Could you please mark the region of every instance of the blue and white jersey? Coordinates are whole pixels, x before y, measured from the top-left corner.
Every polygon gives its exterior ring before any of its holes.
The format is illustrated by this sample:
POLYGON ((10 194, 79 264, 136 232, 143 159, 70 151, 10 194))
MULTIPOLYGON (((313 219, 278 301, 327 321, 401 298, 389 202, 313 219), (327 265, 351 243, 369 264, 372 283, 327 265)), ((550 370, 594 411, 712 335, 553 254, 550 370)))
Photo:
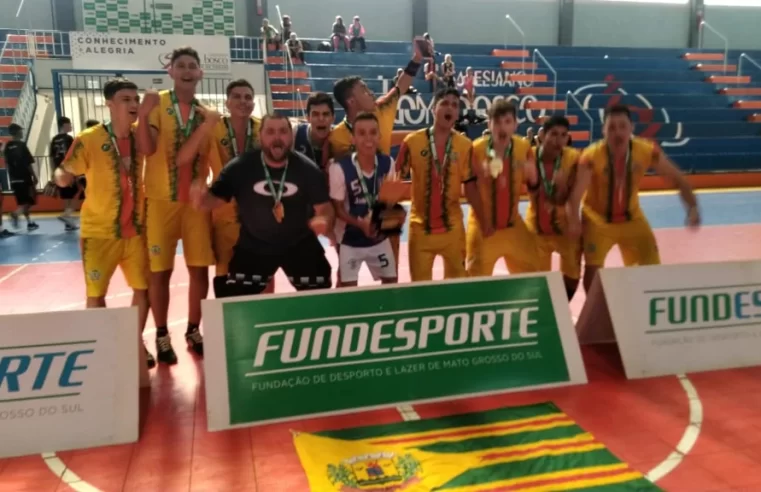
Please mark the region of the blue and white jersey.
POLYGON ((329 140, 327 137, 321 147, 315 148, 311 142, 309 124, 307 123, 299 123, 294 130, 294 150, 303 154, 313 161, 326 173, 329 160, 329 140))
MULTIPOLYGON (((377 201, 378 194, 382 183, 394 169, 393 159, 389 156, 384 154, 376 154, 376 161, 375 172, 371 175, 362 172, 356 159, 356 152, 338 161, 332 163, 330 169, 330 192, 332 200, 343 201, 345 212, 354 217, 366 217, 371 213, 373 204, 377 201)), ((356 247, 366 247, 375 245, 383 241, 386 237, 368 238, 361 229, 336 220, 336 236, 340 244, 356 247)))

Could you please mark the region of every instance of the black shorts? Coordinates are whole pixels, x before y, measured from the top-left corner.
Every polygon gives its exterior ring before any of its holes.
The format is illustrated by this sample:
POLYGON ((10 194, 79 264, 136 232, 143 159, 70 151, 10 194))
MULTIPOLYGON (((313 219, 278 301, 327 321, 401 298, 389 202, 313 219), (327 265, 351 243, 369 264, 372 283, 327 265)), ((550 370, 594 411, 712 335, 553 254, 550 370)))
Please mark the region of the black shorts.
POLYGON ((261 293, 266 287, 277 271, 281 267, 294 288, 299 291, 330 288, 332 284, 332 268, 326 257, 325 252, 317 237, 311 235, 306 237, 298 243, 275 254, 262 254, 254 250, 237 246, 230 262, 227 282, 222 297, 253 295, 261 293))
POLYGON ((63 188, 59 186, 58 189, 58 197, 62 200, 70 200, 76 197, 79 192, 79 188, 76 184, 63 188))
POLYGON ((11 186, 14 196, 18 205, 21 206, 27 205, 32 206, 36 204, 36 190, 34 184, 27 182, 12 182, 11 186))

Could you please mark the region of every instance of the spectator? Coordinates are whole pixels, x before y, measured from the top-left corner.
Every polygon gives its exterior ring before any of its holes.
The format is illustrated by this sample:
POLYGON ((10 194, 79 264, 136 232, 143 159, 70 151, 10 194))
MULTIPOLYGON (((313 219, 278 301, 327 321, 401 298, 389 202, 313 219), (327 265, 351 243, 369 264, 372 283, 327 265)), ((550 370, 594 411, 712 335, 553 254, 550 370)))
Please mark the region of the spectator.
POLYGON ((287 45, 292 59, 296 59, 300 61, 305 64, 304 50, 303 46, 301 42, 298 38, 296 33, 292 32, 287 42, 287 45))
POLYGON ((434 93, 436 90, 436 81, 438 77, 433 78, 427 75, 431 73, 436 74, 437 66, 435 58, 436 54, 434 50, 434 44, 430 34, 426 32, 423 36, 423 38, 428 45, 428 49, 423 54, 426 58, 427 63, 426 63, 424 71, 427 79, 432 81, 432 89, 434 93))
POLYGON ((332 30, 331 43, 333 47, 333 51, 336 52, 339 50, 339 44, 343 40, 345 52, 349 52, 349 38, 347 35, 347 30, 345 25, 341 16, 336 16, 335 22, 334 22, 332 30))
POLYGON ((545 132, 544 127, 540 127, 536 134, 535 141, 533 145, 536 146, 541 146, 543 142, 545 132))
MULTIPOLYGON (((431 61, 427 62, 424 66, 425 79, 430 82, 430 89, 432 93, 436 93, 437 87, 437 82, 439 81, 439 77, 437 73, 435 65, 432 68, 433 62, 431 61)), ((429 58, 429 61, 434 59, 429 58)))
POLYGON ((269 24, 269 20, 265 18, 262 22, 261 32, 265 43, 265 47, 268 47, 270 43, 274 45, 274 50, 279 50, 281 41, 280 35, 276 28, 269 24))
POLYGON ((475 81, 474 72, 472 67, 467 67, 461 86, 461 90, 463 94, 467 97, 468 102, 471 109, 475 109, 475 81))
POLYGON ((533 146, 534 138, 534 131, 533 127, 529 127, 526 132, 526 138, 533 146))
MULTIPOLYGON (((400 67, 397 71, 396 75, 393 80, 392 83, 393 86, 397 86, 398 81, 401 77, 405 71, 401 68, 400 67)), ((416 94, 419 92, 412 86, 410 86, 406 92, 405 95, 410 94, 408 95, 416 94)))
POLYGON ((292 27, 292 23, 291 19, 289 15, 283 15, 281 19, 282 37, 286 42, 291 39, 291 35, 293 31, 292 27))
POLYGON ((356 51, 356 45, 359 44, 360 46, 360 50, 364 53, 366 50, 366 42, 365 38, 366 32, 363 26, 360 22, 359 16, 355 16, 353 19, 353 23, 350 27, 350 47, 352 52, 356 51))
POLYGON ((447 88, 456 88, 456 68, 452 58, 451 54, 446 54, 445 59, 441 67, 442 79, 445 84, 447 88))

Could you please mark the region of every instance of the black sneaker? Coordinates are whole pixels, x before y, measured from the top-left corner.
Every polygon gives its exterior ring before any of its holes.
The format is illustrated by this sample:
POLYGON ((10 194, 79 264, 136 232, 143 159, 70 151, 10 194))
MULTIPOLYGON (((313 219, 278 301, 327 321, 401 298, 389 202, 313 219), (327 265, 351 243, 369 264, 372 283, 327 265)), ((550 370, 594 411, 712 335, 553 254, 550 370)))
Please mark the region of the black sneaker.
POLYGON ((199 356, 203 357, 203 338, 201 334, 199 329, 197 327, 191 329, 185 334, 185 338, 189 348, 195 352, 199 356))
POLYGON ((76 224, 67 223, 65 226, 65 232, 70 232, 78 230, 78 226, 74 225, 76 224))
POLYGON ((156 336, 156 347, 157 355, 156 357, 159 363, 173 365, 177 363, 177 356, 171 344, 171 338, 169 334, 165 336, 156 336))
POLYGON ((148 369, 153 369, 156 365, 156 361, 153 355, 149 352, 145 346, 144 347, 146 362, 148 369))
POLYGON ((8 229, 3 229, 1 230, 0 231, 0 239, 4 239, 15 236, 15 234, 10 231, 6 230, 8 229))
POLYGON ((30 232, 39 229, 39 225, 33 222, 31 222, 27 224, 27 231, 30 232))

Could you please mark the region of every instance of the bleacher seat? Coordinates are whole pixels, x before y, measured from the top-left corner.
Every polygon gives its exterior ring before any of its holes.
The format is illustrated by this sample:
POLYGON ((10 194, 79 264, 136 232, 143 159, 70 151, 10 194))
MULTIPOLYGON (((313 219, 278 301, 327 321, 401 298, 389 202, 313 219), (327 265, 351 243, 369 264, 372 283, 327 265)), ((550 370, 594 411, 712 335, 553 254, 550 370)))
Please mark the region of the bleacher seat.
MULTIPOLYGON (((574 146, 582 147, 602 135, 602 115, 605 107, 621 103, 632 107, 636 134, 657 140, 686 172, 757 170, 761 168, 761 95, 761 72, 737 74, 737 62, 740 52, 730 52, 725 64, 723 53, 708 52, 692 53, 685 50, 630 48, 538 47, 551 68, 535 55, 533 49, 499 49, 492 46, 438 43, 437 51, 452 54, 459 75, 469 66, 476 70, 477 84, 476 110, 484 112, 495 98, 507 98, 519 106, 519 132, 524 134, 528 127, 536 127, 552 112, 562 112, 568 115, 573 127, 574 146), (568 92, 574 93, 581 106, 565 98, 568 92)), ((406 65, 410 56, 410 44, 405 42, 371 42, 366 54, 309 52, 306 65, 289 66, 278 52, 269 57, 267 66, 274 107, 294 117, 302 117, 304 104, 309 92, 320 91, 331 93, 335 79, 350 75, 361 75, 376 94, 388 89, 397 69, 406 65)), ((413 85, 420 93, 404 97, 397 115, 397 131, 404 133, 431 124, 429 109, 432 97, 430 84, 420 76, 413 85)), ((761 53, 747 53, 760 61, 761 53)), ((345 116, 339 108, 336 122, 345 116)), ((477 136, 482 127, 471 132, 477 136)))

